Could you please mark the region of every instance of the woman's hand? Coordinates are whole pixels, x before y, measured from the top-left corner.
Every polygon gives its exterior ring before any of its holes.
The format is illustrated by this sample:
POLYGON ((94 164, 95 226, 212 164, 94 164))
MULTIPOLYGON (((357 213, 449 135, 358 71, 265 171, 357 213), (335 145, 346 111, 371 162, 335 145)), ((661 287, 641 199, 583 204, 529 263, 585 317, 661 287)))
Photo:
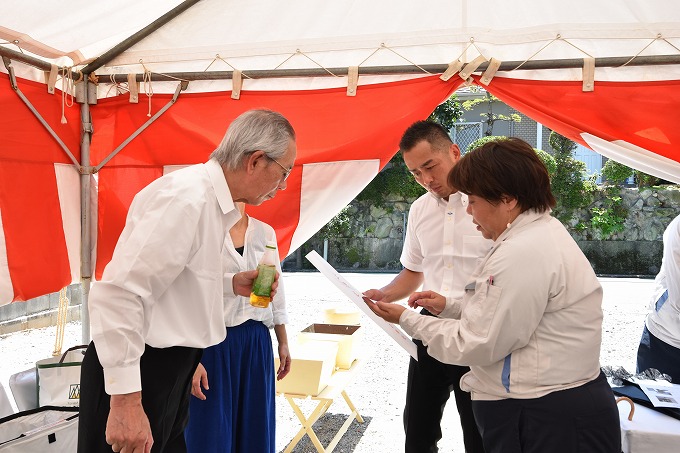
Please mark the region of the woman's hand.
POLYGON ((279 357, 280 361, 279 367, 277 371, 277 380, 283 379, 289 372, 291 368, 291 359, 287 343, 279 343, 278 350, 279 357))
POLYGON ((446 298, 443 296, 433 291, 424 291, 420 292, 416 292, 411 295, 408 300, 408 305, 413 308, 421 307, 427 309, 431 314, 438 315, 443 311, 446 306, 446 298))
POLYGON ((202 391, 202 387, 207 390, 209 389, 207 372, 203 365, 199 363, 194 373, 192 380, 191 394, 201 400, 206 400, 206 397, 202 391))

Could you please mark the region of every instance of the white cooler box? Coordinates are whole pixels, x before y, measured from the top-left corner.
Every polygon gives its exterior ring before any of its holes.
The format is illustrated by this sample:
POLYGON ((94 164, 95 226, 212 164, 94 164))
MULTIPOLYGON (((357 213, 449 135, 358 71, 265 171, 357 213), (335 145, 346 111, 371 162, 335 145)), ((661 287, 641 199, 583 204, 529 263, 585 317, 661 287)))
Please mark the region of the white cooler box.
POLYGON ((0 419, 0 453, 76 453, 78 436, 78 421, 79 409, 75 407, 66 407, 45 406, 38 408, 20 412, 0 419))

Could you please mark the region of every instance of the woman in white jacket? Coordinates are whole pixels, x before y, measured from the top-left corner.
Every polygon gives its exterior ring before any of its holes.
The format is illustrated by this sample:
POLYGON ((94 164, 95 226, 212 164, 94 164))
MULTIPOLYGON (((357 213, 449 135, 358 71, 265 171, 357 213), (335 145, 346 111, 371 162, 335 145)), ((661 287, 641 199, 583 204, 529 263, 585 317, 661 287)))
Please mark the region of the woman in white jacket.
POLYGON ((549 214, 555 204, 547 171, 531 146, 519 139, 511 138, 487 143, 464 156, 449 174, 449 184, 469 196, 467 211, 484 236, 495 241, 492 249, 481 261, 471 276, 463 300, 448 300, 428 291, 415 293, 408 299, 411 307, 423 306, 440 317, 426 317, 396 304, 368 302, 374 312, 388 321, 398 323, 407 333, 427 344, 429 354, 443 362, 470 366, 472 370, 461 378, 461 388, 471 392, 473 412, 487 453, 572 452, 620 453, 621 449, 619 417, 612 392, 599 366, 602 325, 602 289, 588 261, 561 223, 549 214))

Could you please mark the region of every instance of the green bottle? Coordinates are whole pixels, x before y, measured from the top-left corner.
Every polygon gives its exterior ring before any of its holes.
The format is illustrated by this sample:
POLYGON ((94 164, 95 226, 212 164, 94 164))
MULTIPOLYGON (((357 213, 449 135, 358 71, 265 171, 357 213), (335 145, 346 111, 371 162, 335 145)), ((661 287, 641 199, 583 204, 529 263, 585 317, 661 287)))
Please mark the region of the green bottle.
POLYGON ((277 272, 276 267, 276 263, 278 259, 275 242, 269 241, 266 245, 264 254, 258 265, 258 275, 253 284, 252 291, 250 295, 250 304, 255 307, 263 308, 267 308, 271 300, 271 288, 277 272))

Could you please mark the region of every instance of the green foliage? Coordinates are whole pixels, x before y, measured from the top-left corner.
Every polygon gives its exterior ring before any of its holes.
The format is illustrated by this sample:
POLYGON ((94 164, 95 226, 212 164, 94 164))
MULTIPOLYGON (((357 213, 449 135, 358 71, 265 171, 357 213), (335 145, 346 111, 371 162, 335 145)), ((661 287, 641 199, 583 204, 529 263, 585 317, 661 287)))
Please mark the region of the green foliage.
POLYGON ((397 153, 384 168, 357 197, 357 201, 369 201, 374 205, 380 207, 386 206, 385 197, 390 194, 397 195, 406 198, 415 198, 426 192, 415 180, 408 170, 402 158, 401 153, 397 153))
MULTIPOLYGON (((357 197, 357 201, 367 201, 377 207, 386 207, 386 196, 391 194, 406 198, 415 198, 425 193, 425 189, 417 183, 406 167, 401 153, 397 153, 382 170, 357 197)), ((449 130, 453 125, 463 114, 463 109, 455 94, 434 109, 428 120, 437 122, 449 130)))
POLYGON ((442 125, 445 129, 450 130, 453 126, 463 115, 463 109, 456 95, 454 94, 443 103, 436 107, 428 119, 428 120, 436 122, 442 125))
POLYGON ((624 224, 628 213, 623 206, 622 199, 619 195, 615 187, 611 187, 605 190, 605 197, 602 198, 602 207, 593 207, 591 210, 592 217, 590 222, 594 231, 599 231, 603 239, 606 239, 618 232, 624 231, 625 227, 624 224))
MULTIPOLYGON (((551 178, 552 178, 555 173, 557 168, 557 164, 554 157, 545 151, 533 148, 538 155, 541 160, 546 167, 551 178)), ((486 143, 492 141, 508 139, 506 136, 485 136, 481 138, 476 140, 469 144, 465 152, 466 153, 476 148, 480 147, 486 143)))
POLYGON ((468 111, 474 108, 476 105, 487 104, 487 112, 479 114, 486 125, 485 136, 493 136, 493 125, 498 121, 521 122, 521 117, 518 113, 513 113, 509 115, 498 114, 493 112, 493 106, 495 101, 499 101, 500 100, 487 91, 483 98, 477 98, 465 101, 461 104, 464 110, 468 111))
POLYGON ((346 261, 351 265, 358 262, 363 266, 367 266, 368 262, 367 257, 363 254, 355 247, 350 247, 345 256, 346 261))
POLYGON ((636 184, 637 182, 638 187, 651 187, 660 184, 660 179, 656 177, 634 169, 634 173, 636 184))
POLYGON ((618 185, 622 184, 629 178, 634 175, 634 170, 620 163, 613 160, 609 159, 605 164, 602 169, 602 174, 606 179, 607 182, 613 185, 618 185))
POLYGON ((546 167, 550 178, 552 179, 555 174, 557 170, 557 165, 556 161, 554 157, 548 153, 542 150, 534 148, 534 150, 538 155, 541 160, 546 167))
POLYGON ((319 231, 318 235, 325 239, 327 239, 347 236, 351 226, 351 217, 349 213, 349 207, 345 207, 319 231))
POLYGON ((573 158, 573 152, 576 147, 574 142, 552 131, 549 138, 549 142, 554 151, 554 157, 556 165, 556 170, 552 177, 551 184, 551 189, 557 201, 557 205, 554 210, 555 216, 565 224, 567 224, 575 210, 588 206, 592 201, 592 195, 597 187, 594 181, 595 177, 588 178, 586 172, 586 164, 573 158))
POLYGON ((480 147, 489 142, 494 141, 507 139, 507 137, 505 136, 484 136, 470 143, 465 151, 466 152, 468 152, 479 147, 480 147))
POLYGON ((603 165, 602 173, 609 182, 614 185, 621 185, 629 178, 633 176, 637 186, 641 188, 646 187, 651 187, 659 184, 661 180, 654 176, 650 175, 638 170, 635 170, 625 165, 614 161, 610 159, 603 165))

